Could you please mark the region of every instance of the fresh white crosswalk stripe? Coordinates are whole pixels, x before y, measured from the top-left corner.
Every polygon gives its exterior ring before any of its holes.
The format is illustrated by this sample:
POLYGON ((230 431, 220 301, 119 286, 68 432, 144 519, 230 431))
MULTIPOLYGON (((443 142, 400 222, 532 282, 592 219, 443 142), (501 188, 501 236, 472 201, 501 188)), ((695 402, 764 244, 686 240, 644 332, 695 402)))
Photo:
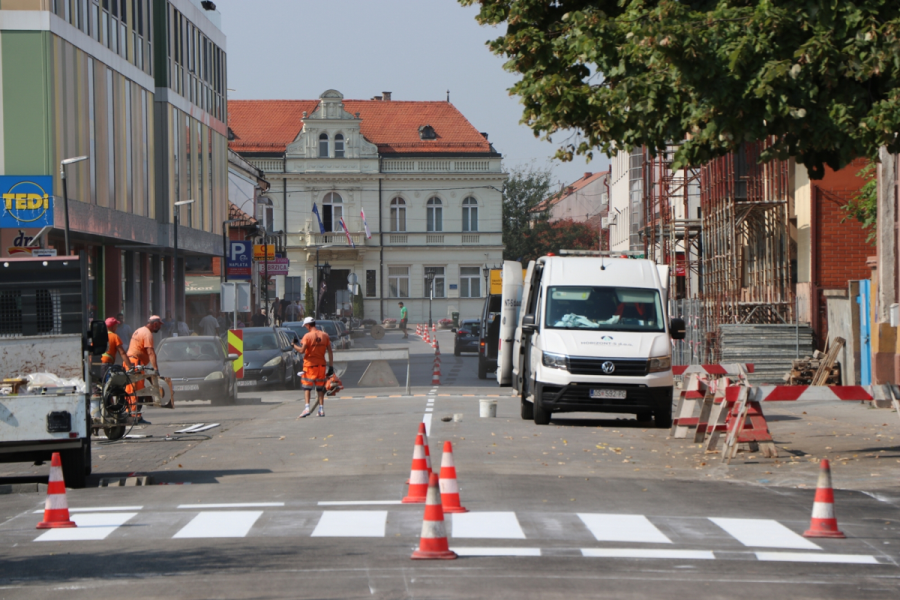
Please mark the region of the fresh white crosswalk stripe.
POLYGON ((672 543, 670 539, 665 535, 643 515, 602 514, 598 513, 579 513, 578 516, 598 541, 657 543, 672 543))
POLYGON ((864 564, 881 564, 874 556, 868 555, 859 555, 837 554, 813 553, 773 552, 756 552, 755 554, 758 560, 763 561, 798 562, 833 563, 864 564))
POLYGON ((70 515, 71 520, 76 523, 77 528, 69 528, 51 529, 39 536, 35 541, 76 541, 103 540, 119 527, 135 516, 136 512, 117 512, 115 513, 82 513, 70 515))
POLYGON ((514 512, 471 512, 469 513, 458 513, 452 514, 451 537, 456 538, 508 539, 526 539, 525 535, 514 512))
MULTIPOLYGON (((144 506, 108 506, 106 507, 97 507, 75 508, 69 507, 69 513, 94 513, 118 511, 140 511, 144 506)), ((34 514, 39 514, 44 512, 43 508, 34 511, 34 514)))
POLYGON ((205 511, 200 513, 172 537, 181 539, 190 538, 241 538, 246 536, 254 524, 264 512, 261 511, 205 511))
POLYGON ((744 545, 750 547, 756 547, 821 550, 821 547, 792 531, 777 521, 769 519, 710 518, 711 521, 735 538, 744 545))
POLYGON ((384 537, 388 511, 324 511, 316 527, 312 533, 312 537, 384 537))
POLYGON ((698 550, 681 550, 638 548, 601 548, 597 549, 581 549, 582 555, 586 557, 609 558, 641 558, 664 559, 674 559, 715 560, 714 553, 710 551, 698 550))
POLYGON ((450 549, 460 556, 469 556, 474 557, 481 556, 485 557, 494 556, 500 557, 505 556, 522 556, 537 557, 541 556, 541 549, 532 547, 524 548, 481 547, 451 547, 450 549))

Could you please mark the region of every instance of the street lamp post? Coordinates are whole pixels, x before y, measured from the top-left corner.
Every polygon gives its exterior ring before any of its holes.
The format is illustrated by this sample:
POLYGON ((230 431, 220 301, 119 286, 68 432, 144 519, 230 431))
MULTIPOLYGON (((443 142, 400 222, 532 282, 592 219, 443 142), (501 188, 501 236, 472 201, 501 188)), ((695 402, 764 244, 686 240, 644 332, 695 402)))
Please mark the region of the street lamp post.
POLYGON ((174 203, 174 261, 173 268, 174 272, 175 298, 175 303, 176 321, 179 314, 183 314, 183 279, 179 278, 178 263, 178 234, 180 206, 192 204, 195 200, 191 199, 189 200, 178 201, 174 203))
POLYGON ((485 263, 483 267, 483 275, 485 282, 485 287, 483 295, 486 297, 489 295, 489 289, 488 287, 490 271, 489 267, 485 263))
POLYGON ((429 290, 429 310, 428 327, 433 327, 432 314, 432 305, 434 289, 434 285, 435 273, 434 268, 430 267, 426 267, 425 272, 425 277, 428 284, 429 290))
POLYGON ((67 257, 70 253, 70 245, 69 241, 70 231, 68 204, 66 171, 65 166, 86 160, 90 157, 86 156, 80 156, 78 157, 68 158, 61 161, 60 174, 63 194, 64 214, 64 234, 65 254, 67 257))

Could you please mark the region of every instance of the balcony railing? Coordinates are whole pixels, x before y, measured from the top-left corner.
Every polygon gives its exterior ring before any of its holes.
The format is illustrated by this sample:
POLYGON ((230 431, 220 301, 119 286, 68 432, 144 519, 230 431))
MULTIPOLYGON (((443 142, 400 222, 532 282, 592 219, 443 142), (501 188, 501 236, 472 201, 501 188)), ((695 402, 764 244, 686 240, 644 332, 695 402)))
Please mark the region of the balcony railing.
POLYGON ((284 172, 284 164, 282 160, 278 159, 271 159, 251 158, 247 160, 250 164, 263 171, 269 173, 280 173, 284 172))
MULTIPOLYGON (((477 245, 497 246, 502 244, 502 234, 498 232, 387 232, 383 233, 383 243, 387 246, 441 246, 445 247, 477 245)), ((319 233, 317 222, 313 219, 306 222, 302 231, 289 234, 288 244, 292 246, 301 246, 305 247, 327 245, 339 247, 349 246, 344 231, 319 233)), ((379 233, 373 232, 371 240, 366 238, 359 218, 345 218, 354 245, 358 247, 370 247, 379 245, 379 233)))
POLYGON ((500 160, 477 159, 385 159, 382 164, 383 172, 408 173, 423 172, 436 173, 474 173, 501 172, 500 160))

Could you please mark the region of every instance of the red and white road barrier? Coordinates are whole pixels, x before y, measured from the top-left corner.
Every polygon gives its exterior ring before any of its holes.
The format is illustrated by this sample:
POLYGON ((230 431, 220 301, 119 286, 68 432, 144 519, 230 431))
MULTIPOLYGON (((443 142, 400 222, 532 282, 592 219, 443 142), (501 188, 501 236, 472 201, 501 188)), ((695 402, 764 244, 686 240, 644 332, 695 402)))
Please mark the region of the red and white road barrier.
POLYGON ((735 363, 731 364, 706 364, 678 365, 672 366, 673 374, 677 376, 694 374, 715 376, 732 375, 739 375, 753 373, 755 369, 754 364, 748 363, 735 363))
MULTIPOLYGON (((758 402, 814 400, 865 401, 874 401, 881 390, 876 391, 871 388, 880 386, 794 386, 775 385, 771 386, 751 386, 750 399, 758 402)), ((741 386, 731 386, 726 391, 726 398, 728 402, 735 402, 741 386)))

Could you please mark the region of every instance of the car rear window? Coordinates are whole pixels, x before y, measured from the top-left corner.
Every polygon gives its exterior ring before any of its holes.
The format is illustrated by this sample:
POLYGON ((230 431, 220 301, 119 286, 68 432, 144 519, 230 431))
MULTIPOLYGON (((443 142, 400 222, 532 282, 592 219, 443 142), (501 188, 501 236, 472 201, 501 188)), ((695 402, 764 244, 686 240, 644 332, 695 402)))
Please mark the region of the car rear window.
POLYGON ((279 347, 274 331, 258 331, 254 332, 245 330, 243 334, 243 346, 244 351, 264 350, 279 349, 279 347))
POLYGON ((172 339, 164 341, 160 346, 158 353, 158 360, 168 362, 199 361, 221 360, 222 356, 219 348, 217 349, 216 342, 210 341, 193 341, 188 339, 184 341, 172 339))

